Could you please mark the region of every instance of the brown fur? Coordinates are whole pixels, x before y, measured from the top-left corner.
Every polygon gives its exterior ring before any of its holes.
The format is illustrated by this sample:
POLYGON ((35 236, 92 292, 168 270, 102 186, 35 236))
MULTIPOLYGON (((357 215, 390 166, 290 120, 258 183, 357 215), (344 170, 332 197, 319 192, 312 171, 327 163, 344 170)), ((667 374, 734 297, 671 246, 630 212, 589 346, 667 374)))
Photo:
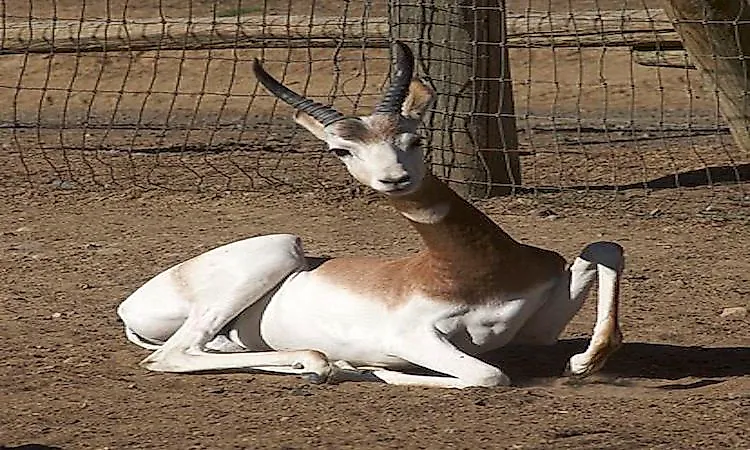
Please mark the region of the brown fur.
POLYGON ((333 133, 343 139, 350 141, 359 142, 363 144, 368 144, 391 140, 395 136, 402 132, 399 127, 400 121, 398 115, 376 115, 372 117, 372 121, 367 125, 358 119, 350 119, 342 120, 331 125, 333 133))
POLYGON ((428 175, 418 191, 402 198, 393 199, 394 206, 401 211, 408 212, 446 202, 450 204, 450 212, 436 224, 411 223, 423 238, 426 248, 414 255, 398 259, 364 258, 341 258, 330 260, 319 267, 316 274, 332 279, 338 284, 369 297, 377 298, 394 307, 406 300, 411 293, 419 292, 433 299, 459 304, 480 304, 500 295, 520 293, 563 273, 565 261, 558 253, 522 244, 514 240, 483 213, 457 195, 447 186, 432 175, 428 175))
POLYGON ((423 82, 418 80, 412 80, 409 87, 409 93, 402 106, 402 115, 411 119, 420 120, 425 112, 431 105, 435 97, 435 93, 433 89, 423 82))

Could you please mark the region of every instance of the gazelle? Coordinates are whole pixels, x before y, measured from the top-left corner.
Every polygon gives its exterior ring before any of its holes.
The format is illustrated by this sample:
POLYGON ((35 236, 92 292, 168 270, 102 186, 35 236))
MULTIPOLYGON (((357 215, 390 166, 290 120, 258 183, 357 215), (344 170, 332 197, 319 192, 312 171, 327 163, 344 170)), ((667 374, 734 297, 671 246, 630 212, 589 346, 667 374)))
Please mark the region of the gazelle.
POLYGON ((300 374, 315 382, 345 379, 377 379, 388 383, 446 387, 497 386, 511 383, 502 370, 479 359, 479 355, 510 343, 553 345, 569 321, 577 312, 598 274, 598 303, 596 324, 587 350, 570 358, 568 372, 583 376, 598 370, 622 341, 618 323, 619 282, 624 263, 622 247, 612 242, 599 242, 588 245, 569 267, 559 254, 515 241, 490 219, 427 171, 416 128, 433 100, 434 92, 421 81, 412 81, 413 56, 408 46, 397 42, 395 75, 383 98, 371 116, 351 117, 298 95, 273 79, 256 60, 253 68, 257 78, 270 92, 296 109, 295 121, 321 140, 338 156, 356 180, 384 194, 423 238, 424 250, 402 258, 355 257, 324 259, 305 256, 299 237, 283 234, 249 238, 208 251, 158 274, 126 299, 118 309, 130 341, 153 351, 140 365, 152 371, 183 372, 241 369, 300 374), (401 370, 418 365, 438 374, 421 374, 401 370))

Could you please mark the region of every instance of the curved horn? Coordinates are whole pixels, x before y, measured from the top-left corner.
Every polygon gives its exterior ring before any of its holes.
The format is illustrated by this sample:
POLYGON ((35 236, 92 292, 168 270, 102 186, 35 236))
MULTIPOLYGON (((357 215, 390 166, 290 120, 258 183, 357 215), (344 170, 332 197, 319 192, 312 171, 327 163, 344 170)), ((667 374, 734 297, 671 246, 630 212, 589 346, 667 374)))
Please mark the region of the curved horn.
POLYGON ((390 85, 384 96, 375 108, 375 113, 386 114, 400 113, 401 107, 404 101, 407 96, 413 73, 414 65, 414 57, 412 51, 407 45, 400 41, 396 41, 396 47, 395 51, 396 55, 396 70, 394 74, 390 85))
POLYGON ((275 96, 296 109, 305 112, 326 126, 346 117, 344 115, 333 108, 311 100, 304 97, 291 90, 283 85, 264 70, 259 60, 256 57, 253 64, 253 70, 256 77, 265 88, 275 96))

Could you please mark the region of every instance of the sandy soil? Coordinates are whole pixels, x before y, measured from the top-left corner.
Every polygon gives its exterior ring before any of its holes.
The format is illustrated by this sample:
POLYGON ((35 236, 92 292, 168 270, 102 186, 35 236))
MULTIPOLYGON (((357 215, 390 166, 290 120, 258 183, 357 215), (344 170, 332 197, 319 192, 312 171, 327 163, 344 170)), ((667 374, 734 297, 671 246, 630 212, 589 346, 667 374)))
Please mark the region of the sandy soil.
POLYGON ((253 374, 211 375, 151 374, 136 366, 146 353, 126 342, 114 312, 119 301, 160 270, 217 245, 247 236, 275 232, 298 232, 312 252, 331 254, 402 254, 418 247, 413 231, 384 204, 360 199, 345 201, 317 193, 270 195, 233 193, 209 195, 132 190, 108 193, 65 191, 38 193, 4 188, 0 243, 5 257, 0 264, 5 286, 0 307, 2 330, 0 401, 5 411, 0 417, 0 442, 10 445, 38 443, 66 448, 426 448, 748 448, 750 444, 750 329, 747 317, 721 318, 724 307, 749 306, 748 225, 734 220, 690 219, 620 217, 583 210, 553 219, 530 211, 498 214, 509 207, 502 200, 483 202, 482 207, 514 236, 573 256, 588 240, 614 239, 626 246, 629 263, 623 288, 623 325, 627 343, 600 376, 581 384, 558 378, 567 357, 583 346, 593 323, 593 301, 570 325, 564 342, 553 348, 517 349, 490 357, 512 374, 517 386, 505 389, 474 389, 460 392, 351 383, 334 386, 311 386, 295 378, 253 374))
MULTIPOLYGON (((559 377, 569 356, 584 346, 593 324, 595 308, 590 300, 554 348, 511 348, 487 357, 512 375, 514 387, 457 391, 399 387, 368 383, 314 386, 295 378, 256 374, 149 374, 136 365, 147 353, 126 342, 115 314, 116 305, 141 284, 165 268, 218 245, 249 236, 277 232, 299 233, 311 253, 393 255, 414 251, 420 244, 411 228, 380 199, 355 187, 339 164, 288 122, 288 110, 254 97, 249 62, 257 51, 196 52, 184 63, 181 52, 81 56, 2 56, 0 102, 15 105, 0 112, 0 121, 37 124, 28 129, 0 129, 0 272, 4 281, 0 296, 0 446, 74 449, 325 448, 692 449, 750 449, 750 316, 721 317, 724 307, 750 307, 750 229, 748 219, 750 156, 738 150, 720 127, 711 98, 685 87, 695 74, 680 69, 658 70, 633 66, 628 52, 608 50, 520 52, 514 57, 526 184, 540 191, 476 203, 516 238, 559 251, 571 259, 587 242, 608 238, 625 245, 628 261, 622 296, 622 319, 626 342, 600 375, 581 383, 559 377), (573 131, 544 132, 551 116, 553 129, 583 116, 592 125, 682 123, 691 118, 719 129, 704 137, 661 132, 634 136, 631 126, 604 134, 573 131)), ((341 108, 365 107, 375 99, 385 72, 380 53, 342 52, 341 78, 335 80, 329 51, 291 53, 301 62, 289 69, 289 81, 325 98, 336 87, 341 108)), ((124 14, 119 2, 85 2, 56 0, 59 18, 96 17, 124 14)), ((150 1, 126 9, 131 17, 186 14, 183 1, 150 1)), ((236 8, 236 2, 193 2, 195 16, 236 8)), ((6 17, 29 17, 25 2, 5 2, 6 17)), ((636 8, 643 3, 598 0, 585 7, 636 8)), ((316 1, 316 14, 340 13, 341 3, 316 1)), ((290 53, 268 52, 272 70, 281 70, 290 53)), ((531 7, 567 9, 569 1, 538 1, 531 7)), ((268 11, 283 11, 288 2, 266 2, 268 11)), ((37 6, 32 15, 49 18, 50 11, 37 6)))

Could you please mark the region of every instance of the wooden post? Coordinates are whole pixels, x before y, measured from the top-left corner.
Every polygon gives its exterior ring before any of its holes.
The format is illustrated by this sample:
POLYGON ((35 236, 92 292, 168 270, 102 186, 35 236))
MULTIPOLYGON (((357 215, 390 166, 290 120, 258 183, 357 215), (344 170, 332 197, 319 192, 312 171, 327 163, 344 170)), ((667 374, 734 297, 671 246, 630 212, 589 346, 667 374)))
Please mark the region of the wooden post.
POLYGON ((393 0, 391 9, 394 37, 411 44, 419 61, 417 67, 422 69, 421 76, 427 76, 438 91, 438 104, 428 127, 431 137, 433 171, 464 196, 487 197, 510 193, 521 181, 516 128, 507 47, 503 45, 505 37, 504 5, 501 0, 393 0))
POLYGON ((735 141, 739 147, 746 151, 750 151, 750 7, 745 0, 730 1, 722 0, 664 0, 665 11, 672 20, 694 65, 703 73, 704 80, 711 84, 719 99, 720 108, 728 123, 735 141))
POLYGON ((227 48, 350 47, 361 48, 364 43, 374 47, 388 47, 388 18, 378 17, 360 18, 305 16, 267 15, 265 16, 166 18, 119 21, 104 19, 77 20, 71 19, 8 21, 0 16, 0 54, 21 53, 76 53, 92 51, 128 51, 210 49, 227 48))
MULTIPOLYGON (((0 15, 0 54, 62 53, 239 48, 269 48, 348 47, 389 48, 391 33, 388 17, 368 16, 364 21, 361 17, 315 16, 277 15, 229 17, 157 18, 120 21, 106 19, 55 19, 10 20, 0 15)), ((506 43, 509 48, 573 47, 577 48, 596 46, 616 47, 633 46, 645 50, 660 48, 679 39, 669 19, 662 10, 579 11, 574 14, 537 11, 525 11, 521 13, 506 13, 501 25, 506 27, 506 43)))

